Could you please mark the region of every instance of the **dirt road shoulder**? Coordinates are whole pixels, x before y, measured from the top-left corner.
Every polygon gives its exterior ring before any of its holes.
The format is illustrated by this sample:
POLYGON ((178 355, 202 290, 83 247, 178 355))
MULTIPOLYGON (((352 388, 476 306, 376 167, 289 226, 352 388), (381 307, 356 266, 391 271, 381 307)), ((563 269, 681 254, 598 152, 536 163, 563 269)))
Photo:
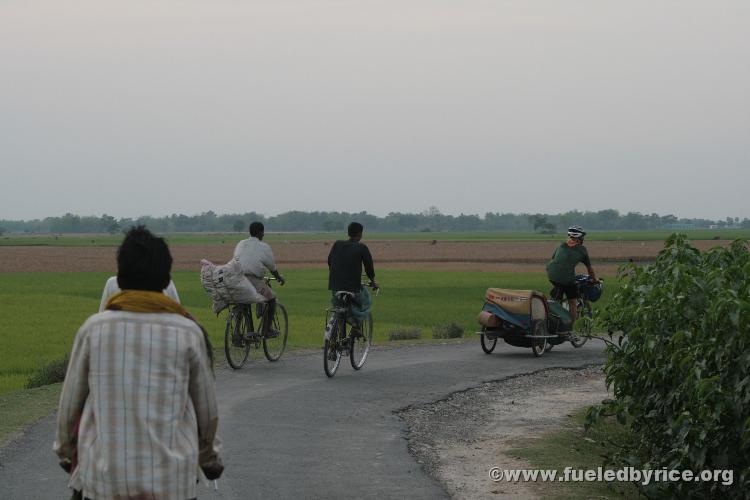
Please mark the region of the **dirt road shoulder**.
POLYGON ((507 469, 535 469, 532 464, 512 456, 506 451, 518 445, 519 439, 534 440, 557 428, 574 412, 582 407, 597 403, 608 396, 600 367, 591 367, 579 370, 551 369, 484 384, 476 388, 453 394, 446 399, 429 404, 409 407, 401 411, 400 415, 408 424, 409 450, 428 473, 440 482, 451 496, 458 499, 513 498, 540 498, 548 495, 548 488, 543 484, 492 482, 487 474, 492 466, 507 469))

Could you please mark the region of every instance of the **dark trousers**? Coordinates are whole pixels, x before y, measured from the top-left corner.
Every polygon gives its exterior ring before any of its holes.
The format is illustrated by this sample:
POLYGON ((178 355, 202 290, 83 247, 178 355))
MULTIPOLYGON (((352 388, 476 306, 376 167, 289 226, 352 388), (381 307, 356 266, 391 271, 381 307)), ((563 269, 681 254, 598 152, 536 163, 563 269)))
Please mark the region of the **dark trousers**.
POLYGON ((262 324, 263 333, 268 333, 271 329, 273 325, 273 320, 275 315, 276 309, 276 299, 274 298, 269 300, 266 304, 267 309, 264 317, 263 326, 262 324))

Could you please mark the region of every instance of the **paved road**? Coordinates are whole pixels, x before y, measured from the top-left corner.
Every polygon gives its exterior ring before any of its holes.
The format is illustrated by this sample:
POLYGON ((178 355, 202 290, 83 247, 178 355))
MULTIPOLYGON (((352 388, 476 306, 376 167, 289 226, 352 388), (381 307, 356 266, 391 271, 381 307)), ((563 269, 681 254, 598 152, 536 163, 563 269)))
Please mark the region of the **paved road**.
MULTIPOLYGON (((257 360, 241 371, 217 370, 217 384, 221 413, 220 432, 224 441, 226 470, 217 493, 200 487, 198 497, 236 499, 261 498, 446 498, 440 485, 424 474, 407 450, 404 424, 393 411, 415 403, 430 402, 481 383, 552 367, 576 367, 603 361, 602 344, 591 341, 581 349, 574 349, 569 345, 559 346, 541 358, 534 358, 529 350, 499 344, 493 356, 485 356, 477 342, 448 345, 426 345, 374 349, 363 370, 355 373, 344 361, 335 377, 329 380, 323 374, 321 354, 288 355, 276 364, 257 360)), ((51 416, 34 425, 24 437, 0 452, 0 499, 67 499, 66 476, 58 467, 51 448, 55 416, 51 416)), ((484 471, 478 471, 478 479, 484 477, 484 471)))

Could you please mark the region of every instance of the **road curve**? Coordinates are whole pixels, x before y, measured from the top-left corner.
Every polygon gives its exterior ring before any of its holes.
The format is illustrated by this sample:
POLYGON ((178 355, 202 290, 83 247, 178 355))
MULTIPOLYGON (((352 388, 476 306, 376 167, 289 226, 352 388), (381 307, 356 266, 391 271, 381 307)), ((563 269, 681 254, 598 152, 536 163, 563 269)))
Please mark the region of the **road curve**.
MULTIPOLYGON (((198 498, 252 499, 281 498, 446 498, 446 494, 439 484, 426 475, 407 451, 404 423, 393 412, 411 404, 435 401, 455 392, 488 382, 552 367, 578 367, 603 361, 603 345, 593 340, 578 350, 565 343, 540 358, 534 358, 529 350, 499 344, 493 355, 484 355, 477 341, 457 344, 374 348, 362 371, 354 372, 344 360, 333 380, 323 374, 322 355, 318 353, 287 355, 275 364, 256 358, 244 370, 234 371, 222 368, 217 370, 217 386, 221 416, 220 433, 224 443, 225 474, 218 483, 218 493, 199 486, 198 498)), ((0 451, 0 498, 11 500, 33 498, 39 500, 68 498, 67 475, 58 467, 51 449, 55 421, 53 415, 35 424, 23 437, 0 451)), ((485 480, 485 471, 477 471, 477 480, 485 480)))

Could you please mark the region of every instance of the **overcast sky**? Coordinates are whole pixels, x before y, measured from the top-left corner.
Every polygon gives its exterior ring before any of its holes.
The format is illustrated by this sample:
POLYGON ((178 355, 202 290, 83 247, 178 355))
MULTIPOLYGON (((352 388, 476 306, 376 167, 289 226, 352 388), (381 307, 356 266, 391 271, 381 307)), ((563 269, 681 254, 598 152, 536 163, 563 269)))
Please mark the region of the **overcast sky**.
POLYGON ((368 211, 382 216, 392 211, 418 212, 435 205, 444 213, 527 212, 614 209, 695 217, 750 217, 746 194, 750 179, 750 2, 746 0, 686 1, 634 0, 256 0, 168 1, 0 0, 0 219, 29 219, 66 213, 121 216, 245 212, 274 214, 290 210, 368 211))

